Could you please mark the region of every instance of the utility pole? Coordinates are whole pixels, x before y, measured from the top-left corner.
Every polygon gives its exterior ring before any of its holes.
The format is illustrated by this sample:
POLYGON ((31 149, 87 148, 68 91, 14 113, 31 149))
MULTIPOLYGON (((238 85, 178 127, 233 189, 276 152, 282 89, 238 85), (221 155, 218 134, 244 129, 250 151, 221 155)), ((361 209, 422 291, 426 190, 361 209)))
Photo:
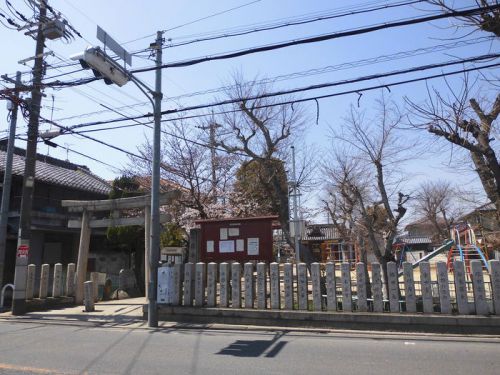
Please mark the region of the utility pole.
POLYGON ((28 135, 23 183, 20 218, 20 225, 18 235, 18 251, 16 255, 16 262, 14 284, 15 285, 12 306, 12 315, 23 315, 26 311, 25 301, 26 291, 26 276, 31 236, 31 216, 35 177, 36 150, 37 144, 39 121, 42 95, 41 90, 41 84, 43 76, 43 59, 45 38, 43 32, 44 19, 46 19, 47 9, 46 10, 47 1, 40 1, 39 9, 40 11, 37 32, 35 58, 34 66, 32 72, 33 77, 30 110, 28 126, 28 135), (26 252, 21 254, 21 248, 26 252))
POLYGON ((214 203, 217 203, 217 195, 216 191, 217 185, 217 179, 216 172, 217 162, 216 157, 217 159, 216 148, 216 128, 221 125, 216 124, 214 117, 213 110, 210 122, 208 126, 200 126, 199 128, 203 130, 209 130, 209 144, 211 152, 211 181, 214 203))
POLYGON ((159 206, 160 172, 161 124, 161 109, 162 93, 161 80, 162 76, 161 72, 162 58, 163 32, 158 30, 155 46, 156 52, 156 74, 155 91, 153 92, 154 104, 154 130, 153 153, 153 162, 151 186, 151 237, 149 253, 150 264, 148 302, 148 327, 158 327, 157 297, 158 266, 160 255, 160 217, 159 206))
POLYGON ((5 169, 3 182, 1 203, 0 220, 0 288, 2 287, 3 283, 6 248, 7 227, 12 176, 12 167, 15 139, 17 119, 19 94, 17 90, 21 85, 21 74, 18 70, 16 74, 15 93, 15 100, 12 101, 11 121, 10 125, 6 159, 5 164, 5 169))
POLYGON ((296 169, 295 162, 295 151, 294 146, 291 146, 292 152, 292 176, 293 182, 292 180, 293 193, 292 195, 293 199, 294 231, 294 243, 296 260, 297 264, 300 263, 300 254, 299 231, 299 225, 298 214, 297 197, 298 193, 297 192, 296 169))

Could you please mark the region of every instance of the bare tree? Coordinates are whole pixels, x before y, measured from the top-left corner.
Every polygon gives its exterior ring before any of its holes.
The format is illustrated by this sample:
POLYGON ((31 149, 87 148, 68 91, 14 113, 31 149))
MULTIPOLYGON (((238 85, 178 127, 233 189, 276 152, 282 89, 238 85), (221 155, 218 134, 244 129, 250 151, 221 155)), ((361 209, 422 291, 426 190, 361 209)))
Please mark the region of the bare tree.
POLYGON ((423 104, 419 105, 407 98, 406 100, 413 114, 411 124, 417 128, 424 129, 443 140, 468 152, 488 199, 495 204, 498 216, 500 219, 500 164, 495 151, 495 139, 491 136, 497 124, 496 120, 500 112, 500 93, 496 97, 488 112, 486 100, 481 102, 471 97, 467 77, 465 77, 462 87, 457 94, 451 90, 451 98, 444 97, 437 89, 428 90, 428 100, 423 104))
MULTIPOLYGON (((488 9, 476 15, 464 16, 459 18, 464 25, 470 26, 492 33, 498 37, 500 36, 500 8, 493 9, 492 6, 499 5, 499 0, 475 0, 470 2, 471 5, 475 5, 478 7, 485 8, 488 9)), ((427 0, 428 3, 438 6, 444 10, 451 12, 458 10, 458 1, 442 0, 427 0)))

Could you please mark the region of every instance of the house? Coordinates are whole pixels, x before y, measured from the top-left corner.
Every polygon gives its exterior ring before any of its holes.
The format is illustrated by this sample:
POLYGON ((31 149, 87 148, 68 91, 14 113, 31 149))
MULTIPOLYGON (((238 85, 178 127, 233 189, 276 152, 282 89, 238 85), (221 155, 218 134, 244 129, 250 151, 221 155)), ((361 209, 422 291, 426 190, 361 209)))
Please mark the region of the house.
MULTIPOLYGON (((45 263, 51 264, 76 262, 79 240, 79 229, 68 229, 68 221, 71 217, 61 206, 61 200, 84 200, 107 199, 111 188, 109 183, 95 175, 86 167, 48 156, 38 154, 36 163, 35 182, 31 220, 32 239, 30 245, 29 262, 39 266, 45 263)), ((16 249, 19 224, 23 177, 25 165, 25 150, 15 147, 12 169, 12 183, 9 208, 7 234, 4 277, 0 282, 4 284, 13 281, 16 249)), ((6 150, 6 142, 0 142, 0 177, 2 182, 5 170, 6 150)), ((105 231, 100 233, 95 232, 91 240, 91 248, 98 248, 105 240, 105 231)))

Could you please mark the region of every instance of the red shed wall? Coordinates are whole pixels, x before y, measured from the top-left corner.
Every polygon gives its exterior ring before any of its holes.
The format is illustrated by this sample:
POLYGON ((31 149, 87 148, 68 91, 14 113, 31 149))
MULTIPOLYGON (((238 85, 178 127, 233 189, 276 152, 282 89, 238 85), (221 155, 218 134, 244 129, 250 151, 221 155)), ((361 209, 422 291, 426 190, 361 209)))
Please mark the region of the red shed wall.
POLYGON ((271 262, 273 258, 272 219, 261 219, 249 220, 229 220, 209 222, 200 222, 201 230, 201 260, 204 262, 214 262, 233 261, 244 262, 252 260, 271 262), (258 254, 254 254, 257 249, 258 254))

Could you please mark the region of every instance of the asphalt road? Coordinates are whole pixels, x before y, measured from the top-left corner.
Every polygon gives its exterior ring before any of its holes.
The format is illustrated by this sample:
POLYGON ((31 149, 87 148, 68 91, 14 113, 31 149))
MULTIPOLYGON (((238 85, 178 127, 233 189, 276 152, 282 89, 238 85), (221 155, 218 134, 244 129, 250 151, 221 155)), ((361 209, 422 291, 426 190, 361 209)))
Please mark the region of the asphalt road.
POLYGON ((383 335, 374 333, 280 332, 265 331, 168 328, 156 330, 120 327, 97 327, 85 324, 67 325, 1 321, 0 326, 0 374, 202 374, 206 375, 217 374, 302 374, 399 374, 500 374, 500 338, 496 338, 432 335, 383 335))

